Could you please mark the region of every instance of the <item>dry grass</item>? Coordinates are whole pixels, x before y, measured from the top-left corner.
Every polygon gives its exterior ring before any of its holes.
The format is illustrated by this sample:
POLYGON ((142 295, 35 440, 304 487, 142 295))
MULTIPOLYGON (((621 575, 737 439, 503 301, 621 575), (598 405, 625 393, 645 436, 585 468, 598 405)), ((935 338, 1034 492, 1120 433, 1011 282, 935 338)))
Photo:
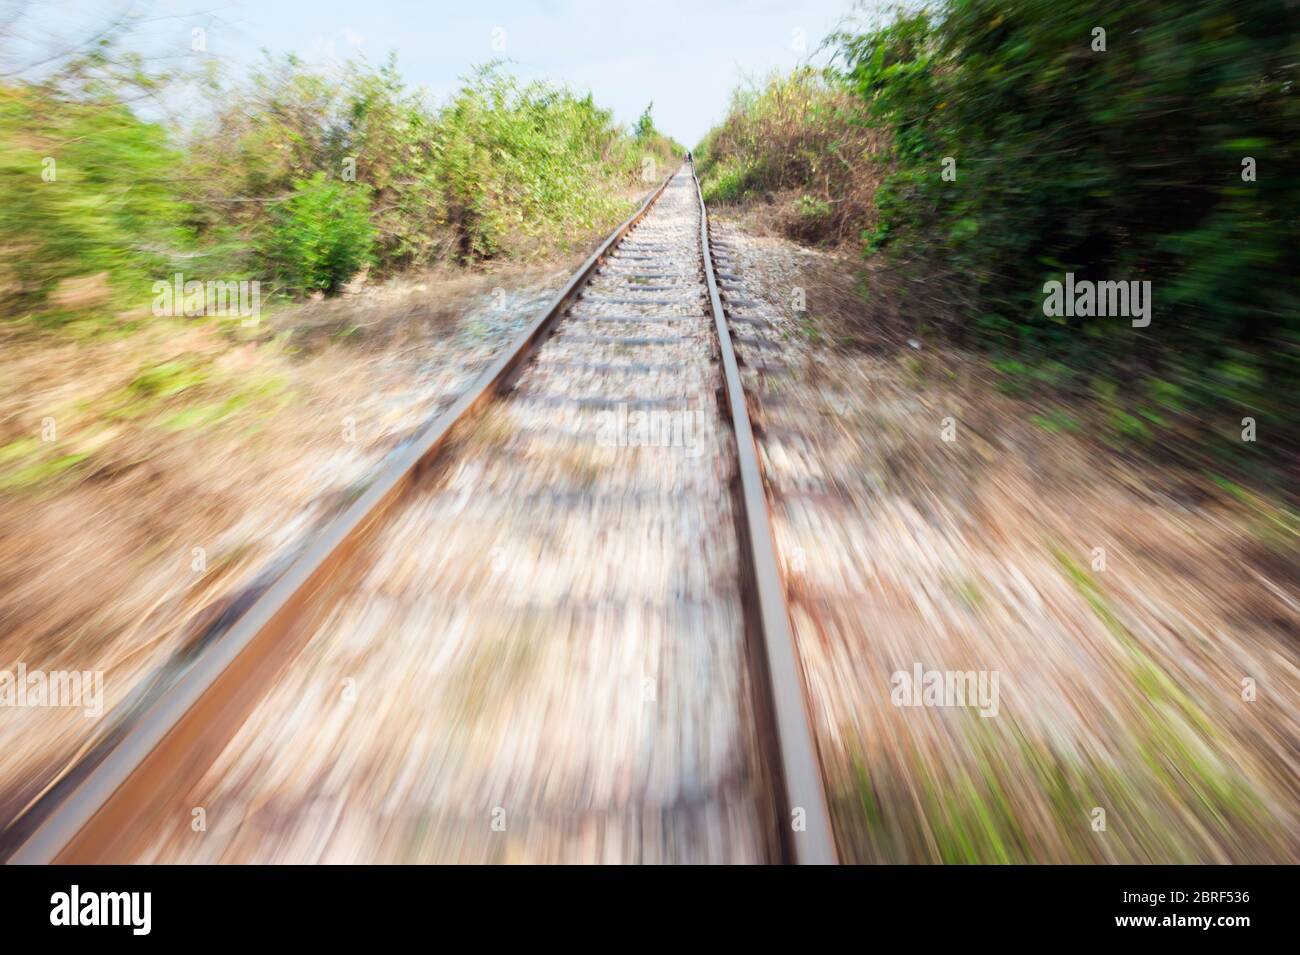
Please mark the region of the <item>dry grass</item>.
MULTIPOLYGON (((107 323, 49 333, 10 327, 0 339, 5 371, 0 387, 5 412, 0 427, 0 669, 103 670, 106 712, 118 704, 284 553, 343 507, 388 451, 452 396, 567 275, 570 261, 543 269, 514 268, 481 275, 433 274, 370 289, 347 299, 283 309, 249 331, 207 320, 107 323), (53 441, 42 440, 46 419, 54 422, 53 441)), ((87 720, 78 709, 6 709, 0 727, 0 828, 105 727, 107 719, 87 720)))
POLYGON ((871 228, 876 218, 874 196, 886 170, 881 163, 882 133, 866 124, 859 102, 849 91, 806 69, 787 76, 770 78, 763 87, 736 92, 728 117, 708 135, 701 147, 701 173, 707 202, 742 205, 752 223, 769 234, 777 234, 808 244, 857 250, 864 230, 871 228))
POLYGON ((453 333, 464 317, 468 302, 492 303, 498 289, 549 288, 572 272, 586 255, 585 250, 540 264, 508 261, 492 262, 472 271, 449 263, 418 275, 395 278, 375 287, 354 286, 339 297, 306 302, 274 321, 273 328, 286 331, 293 349, 312 353, 331 342, 347 340, 368 348, 403 348, 453 333))
POLYGON ((787 358, 808 369, 798 380, 768 383, 785 400, 756 410, 756 421, 807 440, 763 444, 774 515, 839 836, 848 859, 879 862, 1279 862, 1300 853, 1300 792, 1295 739, 1300 737, 1300 660, 1292 637, 1299 627, 1300 518, 1285 502, 1112 447, 1069 407, 1047 407, 1000 392, 983 359, 925 341, 917 349, 883 334, 869 350, 835 348, 833 341, 860 338, 871 329, 871 308, 844 299, 858 266, 767 239, 731 238, 762 265, 745 271, 750 290, 780 304, 793 286, 807 287, 811 334, 790 334, 787 358), (1002 702, 997 717, 983 718, 970 708, 898 707, 891 700, 891 675, 919 663, 927 669, 999 672, 1002 702), (954 441, 942 440, 945 418, 955 423, 954 441), (1092 828, 1097 808, 1106 812, 1106 830, 1092 828), (1257 697, 1242 698, 1245 679, 1254 679, 1257 697))

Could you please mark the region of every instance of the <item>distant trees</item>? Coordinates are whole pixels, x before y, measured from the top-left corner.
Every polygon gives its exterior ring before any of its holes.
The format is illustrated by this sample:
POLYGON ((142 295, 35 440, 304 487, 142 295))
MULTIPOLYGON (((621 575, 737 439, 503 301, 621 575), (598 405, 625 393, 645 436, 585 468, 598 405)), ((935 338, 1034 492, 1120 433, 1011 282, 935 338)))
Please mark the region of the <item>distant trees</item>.
POLYGON ((404 85, 392 60, 378 68, 359 61, 328 71, 310 68, 292 56, 270 61, 235 85, 187 84, 188 97, 209 94, 211 107, 199 123, 178 130, 140 118, 133 107, 142 95, 158 96, 185 79, 146 70, 144 62, 102 38, 67 51, 32 77, 0 81, 0 310, 59 318, 59 301, 90 298, 51 295, 63 280, 92 275, 119 300, 135 300, 157 279, 180 267, 197 278, 255 278, 284 293, 333 292, 367 264, 379 275, 441 261, 469 262, 500 256, 528 256, 566 245, 618 219, 648 154, 668 165, 675 145, 652 128, 626 132, 591 99, 545 83, 521 84, 494 63, 475 71, 445 103, 436 106, 404 85))

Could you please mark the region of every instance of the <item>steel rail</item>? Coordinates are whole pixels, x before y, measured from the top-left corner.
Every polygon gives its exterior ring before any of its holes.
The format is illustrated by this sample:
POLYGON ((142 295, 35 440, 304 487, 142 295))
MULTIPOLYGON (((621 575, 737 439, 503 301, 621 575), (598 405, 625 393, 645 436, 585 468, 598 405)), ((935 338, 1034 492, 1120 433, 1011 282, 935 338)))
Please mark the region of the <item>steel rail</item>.
POLYGON ((752 431, 737 360, 715 278, 710 249, 707 210, 692 162, 691 167, 701 216, 700 235, 705 276, 721 354, 726 402, 730 411, 738 458, 741 502, 743 506, 739 529, 753 579, 743 582, 752 597, 748 602, 758 616, 749 626, 757 632, 750 645, 755 657, 755 677, 770 695, 771 711, 766 717, 779 764, 774 775, 779 786, 778 803, 784 803, 784 820, 779 820, 782 847, 789 860, 800 864, 835 864, 838 860, 806 698, 804 677, 793 638, 782 580, 778 572, 770 518, 755 439, 752 431))
POLYGON ((114 851, 159 808, 184 793, 177 776, 200 774, 220 753, 278 671, 294 654, 302 641, 291 639, 294 621, 343 561, 446 445, 453 430, 481 412, 509 384, 544 341, 613 247, 644 217, 672 180, 671 174, 646 196, 640 208, 602 242, 548 306, 445 412, 432 421, 413 443, 393 457, 358 499, 311 543, 227 630, 219 634, 173 682, 143 705, 127 726, 119 726, 13 822, 6 834, 8 864, 80 863, 114 861, 114 851))
MULTIPOLYGON (((603 241, 546 308, 443 414, 386 464, 366 491, 298 555, 265 591, 255 596, 226 630, 214 625, 203 649, 174 680, 136 704, 74 768, 31 805, 4 834, 10 864, 118 861, 129 838, 179 798, 219 755, 268 686, 310 635, 310 627, 293 627, 296 620, 414 482, 448 446, 454 433, 508 388, 620 241, 647 213, 673 179, 671 175, 647 196, 639 209, 603 241)), ((777 805, 777 847, 781 861, 817 864, 837 861, 798 661, 777 566, 761 472, 735 354, 709 251, 707 211, 692 163, 690 167, 700 213, 701 254, 722 366, 722 396, 730 414, 738 455, 736 529, 743 557, 740 566, 748 655, 754 679, 754 703, 777 805)))

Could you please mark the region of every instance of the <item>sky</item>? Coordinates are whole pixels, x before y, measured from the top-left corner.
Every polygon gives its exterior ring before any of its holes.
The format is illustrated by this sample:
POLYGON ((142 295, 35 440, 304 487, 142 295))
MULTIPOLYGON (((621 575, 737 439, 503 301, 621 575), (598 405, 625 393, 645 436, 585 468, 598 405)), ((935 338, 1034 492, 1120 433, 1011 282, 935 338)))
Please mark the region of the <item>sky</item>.
POLYGON ((124 10, 136 16, 132 43, 152 53, 173 49, 189 56, 195 28, 203 29, 204 55, 217 58, 233 76, 259 62, 263 51, 297 54, 310 63, 324 64, 358 55, 379 64, 395 51, 400 74, 409 85, 426 87, 437 102, 445 99, 473 66, 495 59, 506 60, 510 71, 525 80, 542 78, 565 84, 579 94, 591 91, 599 105, 613 109, 617 120, 632 124, 652 100, 657 127, 690 147, 724 116, 732 89, 772 72, 827 59, 817 48, 825 36, 844 22, 860 21, 880 5, 873 0, 660 0, 656 3, 571 0, 428 0, 0 0, 0 31, 14 10, 20 12, 7 38, 10 53, 26 44, 28 52, 89 35, 124 10))

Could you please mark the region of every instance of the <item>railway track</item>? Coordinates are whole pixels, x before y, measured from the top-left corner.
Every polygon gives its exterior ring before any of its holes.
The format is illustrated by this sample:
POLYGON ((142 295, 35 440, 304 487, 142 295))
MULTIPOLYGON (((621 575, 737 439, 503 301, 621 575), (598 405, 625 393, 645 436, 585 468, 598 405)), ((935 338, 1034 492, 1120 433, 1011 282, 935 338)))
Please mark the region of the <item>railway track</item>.
POLYGON ((237 606, 169 677, 140 694, 109 735, 5 833, 9 862, 232 861, 464 861, 835 862, 835 851, 742 383, 742 368, 780 370, 763 320, 748 313, 733 252, 710 244, 707 214, 690 164, 669 177, 579 270, 554 301, 455 403, 389 463, 369 489, 268 587, 237 606))

